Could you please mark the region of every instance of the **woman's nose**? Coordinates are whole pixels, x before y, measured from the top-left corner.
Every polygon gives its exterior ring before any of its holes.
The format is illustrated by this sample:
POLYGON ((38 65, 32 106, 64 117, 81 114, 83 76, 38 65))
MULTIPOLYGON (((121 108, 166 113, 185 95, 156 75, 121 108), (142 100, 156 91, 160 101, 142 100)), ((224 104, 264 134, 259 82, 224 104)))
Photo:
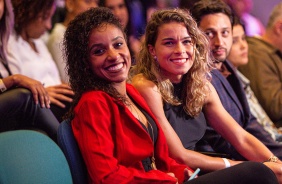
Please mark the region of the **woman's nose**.
POLYGON ((119 56, 118 52, 114 49, 110 49, 109 48, 108 53, 107 59, 110 60, 116 60, 120 57, 119 56))

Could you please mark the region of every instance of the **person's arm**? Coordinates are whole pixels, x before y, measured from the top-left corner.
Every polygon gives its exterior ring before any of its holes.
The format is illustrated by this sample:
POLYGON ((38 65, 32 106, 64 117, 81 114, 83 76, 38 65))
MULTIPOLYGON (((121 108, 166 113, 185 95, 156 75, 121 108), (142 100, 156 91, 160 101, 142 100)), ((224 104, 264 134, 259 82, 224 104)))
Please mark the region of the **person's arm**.
POLYGON ((210 92, 209 97, 208 95, 206 104, 203 109, 207 120, 212 127, 227 140, 235 147, 237 151, 247 159, 253 161, 265 161, 269 159, 273 155, 269 149, 255 137, 243 129, 229 114, 223 107, 219 98, 213 86, 209 83, 210 92))
POLYGON ((15 74, 2 79, 3 82, 7 90, 14 87, 23 87, 28 89, 32 92, 34 100, 36 104, 40 103, 41 107, 45 107, 50 108, 50 101, 49 96, 43 85, 43 84, 38 81, 25 76, 20 74, 15 74))
MULTIPOLYGON (((219 158, 207 156, 197 152, 190 150, 185 149, 182 144, 178 136, 168 121, 164 113, 163 106, 162 98, 160 93, 156 85, 152 82, 146 79, 140 74, 133 78, 132 83, 134 87, 138 90, 145 100, 160 124, 162 129, 164 133, 168 144, 169 150, 171 157, 181 163, 185 164, 193 169, 201 168, 201 170, 208 172, 218 170, 225 168, 225 164, 223 160, 219 158)), ((235 161, 229 160, 232 166, 240 162, 235 161)))
MULTIPOLYGON (((110 99, 103 100, 103 96, 99 96, 95 94, 96 98, 91 99, 88 97, 79 108, 72 123, 72 127, 74 131, 74 134, 87 167, 88 173, 93 182, 114 183, 137 183, 141 181, 144 183, 176 183, 178 179, 174 178, 169 172, 168 174, 158 170, 150 170, 149 172, 145 172, 141 169, 139 170, 135 168, 133 163, 133 167, 125 167, 129 164, 124 159, 125 164, 121 164, 116 157, 117 146, 120 141, 115 140, 115 130, 115 123, 118 121, 117 112, 112 110, 114 105, 115 104, 109 103, 110 99)), ((124 152, 125 155, 131 156, 131 153, 124 152)), ((130 133, 125 136, 130 139, 130 133)), ((120 144, 125 144, 129 146, 125 141, 120 144)), ((143 159, 136 157, 137 161, 143 159)), ((117 150, 121 151, 124 149, 119 149, 117 150)), ((127 158, 131 160, 135 158, 127 158)), ((184 167, 182 172, 184 175, 184 167)), ((132 150, 137 149, 133 147, 132 150)), ((135 155, 139 153, 135 153, 135 155)))
POLYGON ((246 131, 235 121, 223 107, 217 93, 212 85, 210 84, 211 93, 207 100, 207 104, 205 105, 204 110, 206 117, 212 127, 227 140, 234 146, 239 153, 249 160, 262 162, 274 172, 279 182, 282 183, 282 176, 281 163, 282 163, 279 159, 276 163, 266 161, 273 155, 269 149, 256 138, 252 135, 246 131))

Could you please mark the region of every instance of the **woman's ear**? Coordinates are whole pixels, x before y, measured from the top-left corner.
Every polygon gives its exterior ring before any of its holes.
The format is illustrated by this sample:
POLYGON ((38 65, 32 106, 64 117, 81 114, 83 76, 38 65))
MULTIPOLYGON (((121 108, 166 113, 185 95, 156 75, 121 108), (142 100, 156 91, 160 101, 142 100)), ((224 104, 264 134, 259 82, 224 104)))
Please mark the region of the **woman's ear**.
POLYGON ((72 12, 74 8, 73 6, 74 6, 73 0, 65 0, 65 6, 68 12, 72 13, 72 12))
POLYGON ((282 19, 278 21, 277 22, 275 26, 275 30, 278 35, 281 36, 282 32, 282 19))
POLYGON ((156 54, 155 48, 150 44, 148 45, 148 49, 151 55, 154 57, 156 54))

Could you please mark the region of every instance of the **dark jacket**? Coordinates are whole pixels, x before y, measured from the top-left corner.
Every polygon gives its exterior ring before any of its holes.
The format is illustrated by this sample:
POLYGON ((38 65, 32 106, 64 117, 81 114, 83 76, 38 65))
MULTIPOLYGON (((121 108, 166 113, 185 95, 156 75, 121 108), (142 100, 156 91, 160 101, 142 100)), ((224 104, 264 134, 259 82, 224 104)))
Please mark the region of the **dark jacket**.
MULTIPOLYGON (((221 74, 219 70, 215 69, 211 72, 212 74, 212 84, 215 88, 224 107, 231 116, 247 131, 253 135, 266 145, 277 157, 282 158, 282 144, 275 142, 272 138, 269 133, 265 131, 263 127, 258 123, 255 117, 251 114, 245 94, 238 77, 229 62, 227 60, 223 63, 231 74, 226 78, 221 74)), ((223 137, 216 132, 209 126, 203 139, 199 144, 197 149, 201 151, 213 151, 221 153, 226 153, 230 155, 233 159, 239 160, 244 159, 235 149, 231 144, 226 141, 223 137)))

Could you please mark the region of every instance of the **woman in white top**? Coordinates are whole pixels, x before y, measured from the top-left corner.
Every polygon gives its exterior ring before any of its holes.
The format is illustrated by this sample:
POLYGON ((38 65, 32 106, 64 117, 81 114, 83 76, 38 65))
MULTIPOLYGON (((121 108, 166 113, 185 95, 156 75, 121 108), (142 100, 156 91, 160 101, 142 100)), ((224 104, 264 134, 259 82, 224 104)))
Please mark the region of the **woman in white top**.
POLYGON ((55 6, 54 0, 35 1, 19 0, 11 0, 14 8, 15 20, 14 32, 10 38, 8 44, 8 61, 12 74, 22 74, 39 81, 44 84, 50 97, 51 105, 51 109, 60 122, 62 116, 68 109, 68 105, 72 100, 73 91, 71 89, 68 84, 62 84, 57 67, 43 41, 39 39, 47 30, 51 29, 51 19, 54 13, 56 7, 55 6))
POLYGON ((0 132, 24 128, 33 128, 46 132, 54 140, 56 140, 56 134, 59 123, 50 110, 48 94, 41 82, 20 74, 12 74, 6 59, 7 47, 7 41, 13 27, 13 23, 14 17, 12 9, 12 5, 10 0, 0 1, 0 43, 2 43, 0 46, 0 132))

